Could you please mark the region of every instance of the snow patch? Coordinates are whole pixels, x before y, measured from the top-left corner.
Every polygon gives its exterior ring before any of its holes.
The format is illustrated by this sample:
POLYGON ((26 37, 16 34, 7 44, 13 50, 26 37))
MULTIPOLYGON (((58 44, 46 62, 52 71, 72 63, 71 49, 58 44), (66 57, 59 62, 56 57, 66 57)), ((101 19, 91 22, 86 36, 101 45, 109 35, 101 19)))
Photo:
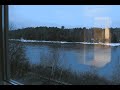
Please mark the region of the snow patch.
POLYGON ((37 40, 32 40, 18 39, 8 39, 11 40, 23 42, 38 42, 51 43, 59 43, 63 44, 68 43, 73 43, 84 44, 88 44, 92 45, 91 44, 96 45, 99 44, 97 45, 101 45, 114 46, 120 46, 120 43, 100 43, 102 42, 97 43, 85 42, 73 42, 59 41, 51 41, 37 40))

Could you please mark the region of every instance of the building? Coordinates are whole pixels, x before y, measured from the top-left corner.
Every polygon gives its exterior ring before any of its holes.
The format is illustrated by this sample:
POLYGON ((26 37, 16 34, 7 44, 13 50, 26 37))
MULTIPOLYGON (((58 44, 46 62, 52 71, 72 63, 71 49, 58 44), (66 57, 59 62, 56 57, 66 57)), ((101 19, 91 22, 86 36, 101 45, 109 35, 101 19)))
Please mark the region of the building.
POLYGON ((100 43, 100 42, 105 43, 110 43, 111 41, 111 36, 112 32, 111 34, 109 27, 110 19, 105 17, 97 17, 99 18, 95 18, 95 27, 90 30, 84 30, 84 40, 85 42, 89 42, 100 43), (105 25, 104 26, 104 28, 101 28, 101 25, 98 25, 101 23, 98 22, 100 22, 103 21, 101 24, 105 25))

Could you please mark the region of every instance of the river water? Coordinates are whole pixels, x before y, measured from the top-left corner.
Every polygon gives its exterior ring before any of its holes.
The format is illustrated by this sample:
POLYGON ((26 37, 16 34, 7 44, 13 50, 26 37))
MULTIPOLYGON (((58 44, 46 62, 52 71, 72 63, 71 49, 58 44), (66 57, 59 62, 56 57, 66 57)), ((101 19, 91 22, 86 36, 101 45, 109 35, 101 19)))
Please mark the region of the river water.
POLYGON ((114 66, 118 66, 115 64, 118 64, 120 59, 119 60, 120 54, 120 46, 110 46, 102 45, 78 44, 73 43, 69 44, 68 43, 64 44, 58 43, 57 44, 51 43, 24 43, 25 47, 25 50, 26 56, 29 60, 31 64, 43 64, 45 66, 49 66, 52 64, 50 63, 55 63, 57 65, 61 67, 68 68, 70 68, 75 71, 87 71, 91 68, 89 67, 93 67, 101 69, 100 73, 104 74, 112 73, 112 68, 113 70, 114 66))

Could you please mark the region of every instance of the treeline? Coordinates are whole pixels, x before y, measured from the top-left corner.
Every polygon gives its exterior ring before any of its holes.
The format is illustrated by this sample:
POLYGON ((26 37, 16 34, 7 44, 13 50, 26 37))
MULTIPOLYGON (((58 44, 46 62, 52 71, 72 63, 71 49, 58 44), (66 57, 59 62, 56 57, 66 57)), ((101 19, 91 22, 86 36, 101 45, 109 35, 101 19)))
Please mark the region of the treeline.
MULTIPOLYGON (((23 38, 27 40, 39 40, 54 41, 61 41, 76 42, 82 42, 84 41, 93 42, 91 41, 97 37, 94 37, 94 33, 95 29, 97 32, 97 30, 99 31, 103 30, 101 31, 105 30, 101 28, 89 28, 89 29, 85 27, 81 28, 76 28, 68 29, 63 27, 65 26, 60 27, 62 28, 54 27, 49 27, 43 26, 45 27, 40 26, 42 27, 31 27, 25 28, 14 30, 10 30, 9 33, 9 38, 12 39, 19 39, 23 38)), ((112 43, 113 42, 119 42, 120 38, 120 28, 110 28, 112 38, 111 36, 112 43)), ((99 32, 98 35, 95 36, 100 36, 100 34, 99 32)))

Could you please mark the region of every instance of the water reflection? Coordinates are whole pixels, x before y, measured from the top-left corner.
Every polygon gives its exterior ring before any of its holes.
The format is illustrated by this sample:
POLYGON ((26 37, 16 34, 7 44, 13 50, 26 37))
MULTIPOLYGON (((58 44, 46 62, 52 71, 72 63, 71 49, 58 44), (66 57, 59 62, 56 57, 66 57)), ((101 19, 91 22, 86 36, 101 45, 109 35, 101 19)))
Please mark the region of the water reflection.
POLYGON ((93 66, 97 67, 101 67, 105 66, 109 61, 110 63, 111 57, 111 47, 109 46, 95 45, 82 45, 83 47, 82 46, 83 50, 79 50, 82 52, 77 54, 77 59, 80 64, 92 65, 93 66))
POLYGON ((30 44, 30 43, 26 45, 26 53, 27 57, 31 60, 29 61, 34 64, 35 63, 37 64, 41 62, 41 63, 45 64, 46 63, 48 65, 52 65, 53 61, 54 62, 60 66, 63 65, 61 66, 67 67, 71 66, 72 68, 76 68, 76 69, 80 68, 80 66, 81 64, 90 66, 101 67, 105 66, 105 65, 111 61, 111 47, 109 46, 97 45, 93 45, 77 44, 61 44, 63 45, 57 44, 59 45, 53 44, 47 44, 43 45, 37 44, 30 44))
POLYGON ((111 48, 112 47, 108 46, 94 45, 94 52, 93 50, 94 54, 94 59, 92 63, 92 65, 99 67, 103 67, 104 66, 111 61, 111 48))

